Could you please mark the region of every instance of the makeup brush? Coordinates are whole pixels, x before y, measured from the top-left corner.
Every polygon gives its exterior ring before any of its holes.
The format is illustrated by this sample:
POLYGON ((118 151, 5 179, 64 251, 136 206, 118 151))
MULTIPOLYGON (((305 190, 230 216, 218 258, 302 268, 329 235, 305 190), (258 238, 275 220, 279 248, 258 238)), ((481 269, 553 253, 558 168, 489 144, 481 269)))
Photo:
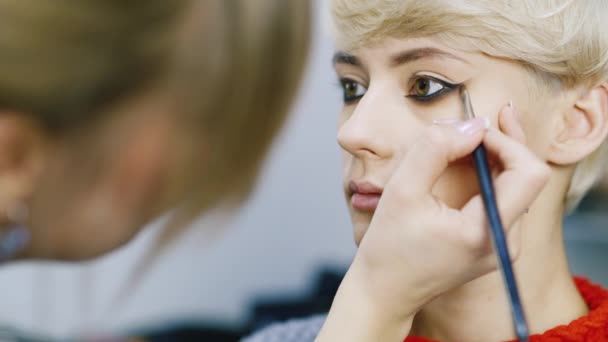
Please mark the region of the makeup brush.
MULTIPOLYGON (((522 342, 529 342, 529 332, 518 291, 504 232, 504 231, 496 201, 492 178, 485 147, 482 144, 473 151, 473 157, 485 209, 490 225, 492 238, 499 265, 510 301, 512 317, 517 338, 522 342)), ((471 102, 470 97, 464 85, 459 88, 461 99, 467 120, 475 118, 475 114, 471 102)))

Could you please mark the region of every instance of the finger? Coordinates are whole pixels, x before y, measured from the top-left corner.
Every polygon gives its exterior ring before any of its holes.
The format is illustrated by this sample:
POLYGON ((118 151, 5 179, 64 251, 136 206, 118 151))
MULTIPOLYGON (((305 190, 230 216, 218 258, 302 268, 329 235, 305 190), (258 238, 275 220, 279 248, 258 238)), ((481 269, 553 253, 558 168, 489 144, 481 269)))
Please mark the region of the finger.
POLYGON ((503 215, 503 223, 508 227, 512 225, 530 206, 538 196, 548 181, 551 171, 549 166, 524 145, 496 130, 492 130, 488 135, 484 143, 487 147, 491 154, 500 149, 499 159, 503 164, 505 168, 503 172, 496 177, 495 184, 496 194, 499 207, 503 215), (503 145, 508 147, 502 148, 503 145))
POLYGON ((478 118, 456 124, 436 125, 431 126, 423 137, 416 143, 412 147, 404 157, 402 162, 392 176, 385 190, 394 191, 398 191, 403 199, 411 199, 415 201, 426 196, 430 196, 432 188, 449 163, 470 154, 482 141, 490 122, 485 118, 478 118))
POLYGON ((524 131, 521 125, 520 116, 515 106, 510 103, 509 105, 504 107, 499 113, 498 120, 500 130, 517 141, 523 144, 526 144, 526 136, 524 131))
MULTIPOLYGON (((490 154, 496 155, 504 167, 504 171, 497 176, 494 182, 497 204, 505 229, 509 228, 524 212, 537 197, 541 191, 549 177, 550 169, 545 163, 538 158, 523 144, 495 129, 489 129, 484 139, 484 144, 490 154)), ((463 209, 464 214, 477 223, 486 222, 482 198, 476 195, 463 209)))

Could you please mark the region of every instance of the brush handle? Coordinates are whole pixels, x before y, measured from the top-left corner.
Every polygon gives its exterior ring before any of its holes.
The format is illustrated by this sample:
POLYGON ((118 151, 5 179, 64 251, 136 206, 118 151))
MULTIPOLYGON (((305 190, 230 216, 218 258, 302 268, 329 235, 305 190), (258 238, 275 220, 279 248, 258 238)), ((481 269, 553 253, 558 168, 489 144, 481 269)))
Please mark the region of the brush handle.
POLYGON ((494 247, 498 257, 499 264, 510 300, 514 326, 517 337, 521 342, 525 342, 529 341, 529 334, 527 324, 520 299, 507 245, 504 231, 497 205, 492 179, 491 172, 488 162, 487 153, 484 146, 480 145, 473 151, 473 157, 478 177, 480 189, 487 215, 490 225, 494 247))

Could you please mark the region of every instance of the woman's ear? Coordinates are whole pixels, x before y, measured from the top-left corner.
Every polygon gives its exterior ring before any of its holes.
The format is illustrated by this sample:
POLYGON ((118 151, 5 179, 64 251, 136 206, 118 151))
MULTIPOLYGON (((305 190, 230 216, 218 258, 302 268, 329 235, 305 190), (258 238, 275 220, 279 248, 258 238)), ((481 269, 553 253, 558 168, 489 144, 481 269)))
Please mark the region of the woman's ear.
POLYGON ((603 83, 579 95, 572 106, 565 109, 562 113, 561 124, 557 126, 551 146, 549 151, 548 160, 554 164, 563 165, 574 164, 582 160, 593 152, 605 141, 608 134, 608 83, 603 83))
POLYGON ((33 190, 35 180, 39 176, 44 155, 44 147, 45 141, 42 129, 24 116, 14 113, 0 112, 0 225, 6 219, 5 214, 11 207, 23 202, 33 190))

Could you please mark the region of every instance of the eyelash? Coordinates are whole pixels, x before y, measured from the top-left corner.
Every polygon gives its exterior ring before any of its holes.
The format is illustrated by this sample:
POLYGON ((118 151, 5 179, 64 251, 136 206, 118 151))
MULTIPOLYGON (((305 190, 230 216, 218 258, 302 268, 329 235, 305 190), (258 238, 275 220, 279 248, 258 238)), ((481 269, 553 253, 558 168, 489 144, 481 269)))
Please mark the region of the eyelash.
MULTIPOLYGON (((459 88, 462 84, 454 84, 438 78, 426 75, 420 75, 415 77, 410 88, 420 80, 428 80, 439 84, 444 88, 430 95, 422 96, 410 94, 404 96, 418 102, 430 102, 439 98, 449 93, 454 90, 459 88)), ((350 78, 339 78, 338 86, 343 90, 343 102, 347 105, 354 103, 364 96, 367 89, 367 87, 360 83, 350 78), (357 88, 357 93, 360 86, 364 90, 363 94, 352 96, 348 96, 346 93, 346 86, 349 84, 354 84, 357 88)))

